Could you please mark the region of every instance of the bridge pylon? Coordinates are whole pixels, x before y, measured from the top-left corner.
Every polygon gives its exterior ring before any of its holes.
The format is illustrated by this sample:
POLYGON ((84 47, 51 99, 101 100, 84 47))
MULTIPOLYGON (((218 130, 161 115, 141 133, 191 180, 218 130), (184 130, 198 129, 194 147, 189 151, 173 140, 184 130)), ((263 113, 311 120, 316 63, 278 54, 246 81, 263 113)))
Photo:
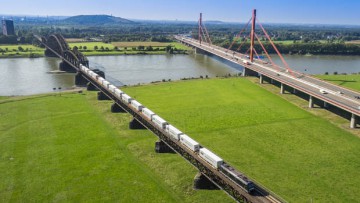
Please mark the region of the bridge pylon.
POLYGON ((250 50, 250 61, 253 62, 254 52, 255 48, 254 47, 255 31, 256 14, 256 9, 253 9, 252 18, 251 34, 250 39, 251 39, 250 50))

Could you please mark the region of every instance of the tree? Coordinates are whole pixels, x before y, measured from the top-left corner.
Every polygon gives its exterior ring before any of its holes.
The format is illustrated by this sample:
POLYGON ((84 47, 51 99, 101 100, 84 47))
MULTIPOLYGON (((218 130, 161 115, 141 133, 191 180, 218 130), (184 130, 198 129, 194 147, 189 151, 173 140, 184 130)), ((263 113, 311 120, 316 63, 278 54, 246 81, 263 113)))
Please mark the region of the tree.
POLYGON ((18 49, 21 53, 22 52, 25 50, 20 46, 19 45, 18 49))
POLYGON ((98 50, 98 46, 94 46, 94 49, 95 51, 98 50))
POLYGON ((87 46, 83 46, 83 49, 86 50, 87 50, 87 46))

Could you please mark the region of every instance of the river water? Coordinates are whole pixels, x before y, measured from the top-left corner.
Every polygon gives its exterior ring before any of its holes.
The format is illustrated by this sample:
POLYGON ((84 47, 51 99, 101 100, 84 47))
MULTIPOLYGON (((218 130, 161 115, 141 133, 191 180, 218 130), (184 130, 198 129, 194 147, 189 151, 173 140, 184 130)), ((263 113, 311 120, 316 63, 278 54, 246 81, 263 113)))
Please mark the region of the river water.
MULTIPOLYGON (((239 73, 242 68, 213 56, 192 54, 190 55, 149 55, 105 56, 95 56, 89 57, 91 67, 105 70, 106 78, 117 85, 131 85, 141 83, 148 83, 165 79, 177 80, 184 78, 206 76, 213 77, 239 73)), ((17 59, 0 59, 0 96, 19 95, 28 95, 48 92, 52 92, 55 87, 57 92, 60 86, 62 90, 74 87, 74 74, 53 74, 48 72, 58 69, 59 59, 53 58, 37 58, 33 59, 25 58, 17 59)), ((331 74, 336 71, 339 73, 356 73, 360 72, 360 56, 285 56, 286 61, 293 69, 310 74, 323 74, 328 71, 331 74)), ((274 56, 274 61, 280 65, 280 59, 274 56)))

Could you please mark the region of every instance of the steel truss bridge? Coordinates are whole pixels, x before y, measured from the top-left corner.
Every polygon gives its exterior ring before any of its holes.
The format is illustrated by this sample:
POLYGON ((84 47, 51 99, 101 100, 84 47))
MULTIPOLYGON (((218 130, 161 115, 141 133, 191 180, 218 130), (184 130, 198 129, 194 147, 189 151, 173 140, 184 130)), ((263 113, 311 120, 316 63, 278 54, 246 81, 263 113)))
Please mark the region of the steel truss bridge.
MULTIPOLYGON (((63 37, 59 34, 51 34, 48 38, 37 36, 35 36, 41 43, 46 48, 45 52, 46 56, 53 57, 57 57, 61 59, 60 70, 72 72, 76 72, 75 80, 75 84, 82 86, 86 85, 89 90, 98 90, 98 99, 110 99, 114 101, 111 109, 119 109, 132 115, 133 119, 129 126, 139 125, 149 130, 159 138, 159 142, 161 146, 166 147, 175 152, 181 156, 199 170, 200 173, 213 184, 217 187, 220 188, 237 201, 242 202, 266 203, 273 202, 285 202, 285 201, 270 191, 258 184, 255 185, 255 191, 250 194, 246 190, 223 173, 216 169, 198 155, 183 145, 171 139, 165 131, 152 123, 141 113, 129 104, 118 98, 118 96, 113 92, 106 88, 97 80, 87 74, 81 67, 82 66, 89 68, 89 63, 86 57, 81 53, 75 49, 71 50, 63 37)), ((104 73, 98 72, 98 74, 105 78, 104 73)), ((184 38, 178 37, 179 40, 185 40, 184 38)))

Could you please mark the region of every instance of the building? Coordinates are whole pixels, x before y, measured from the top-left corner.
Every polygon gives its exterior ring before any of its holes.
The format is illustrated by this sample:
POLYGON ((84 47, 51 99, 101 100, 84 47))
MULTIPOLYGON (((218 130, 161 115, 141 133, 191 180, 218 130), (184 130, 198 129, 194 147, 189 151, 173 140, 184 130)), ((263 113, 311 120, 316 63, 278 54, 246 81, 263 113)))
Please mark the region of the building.
POLYGON ((15 35, 14 25, 13 20, 2 20, 2 27, 3 35, 15 35))

